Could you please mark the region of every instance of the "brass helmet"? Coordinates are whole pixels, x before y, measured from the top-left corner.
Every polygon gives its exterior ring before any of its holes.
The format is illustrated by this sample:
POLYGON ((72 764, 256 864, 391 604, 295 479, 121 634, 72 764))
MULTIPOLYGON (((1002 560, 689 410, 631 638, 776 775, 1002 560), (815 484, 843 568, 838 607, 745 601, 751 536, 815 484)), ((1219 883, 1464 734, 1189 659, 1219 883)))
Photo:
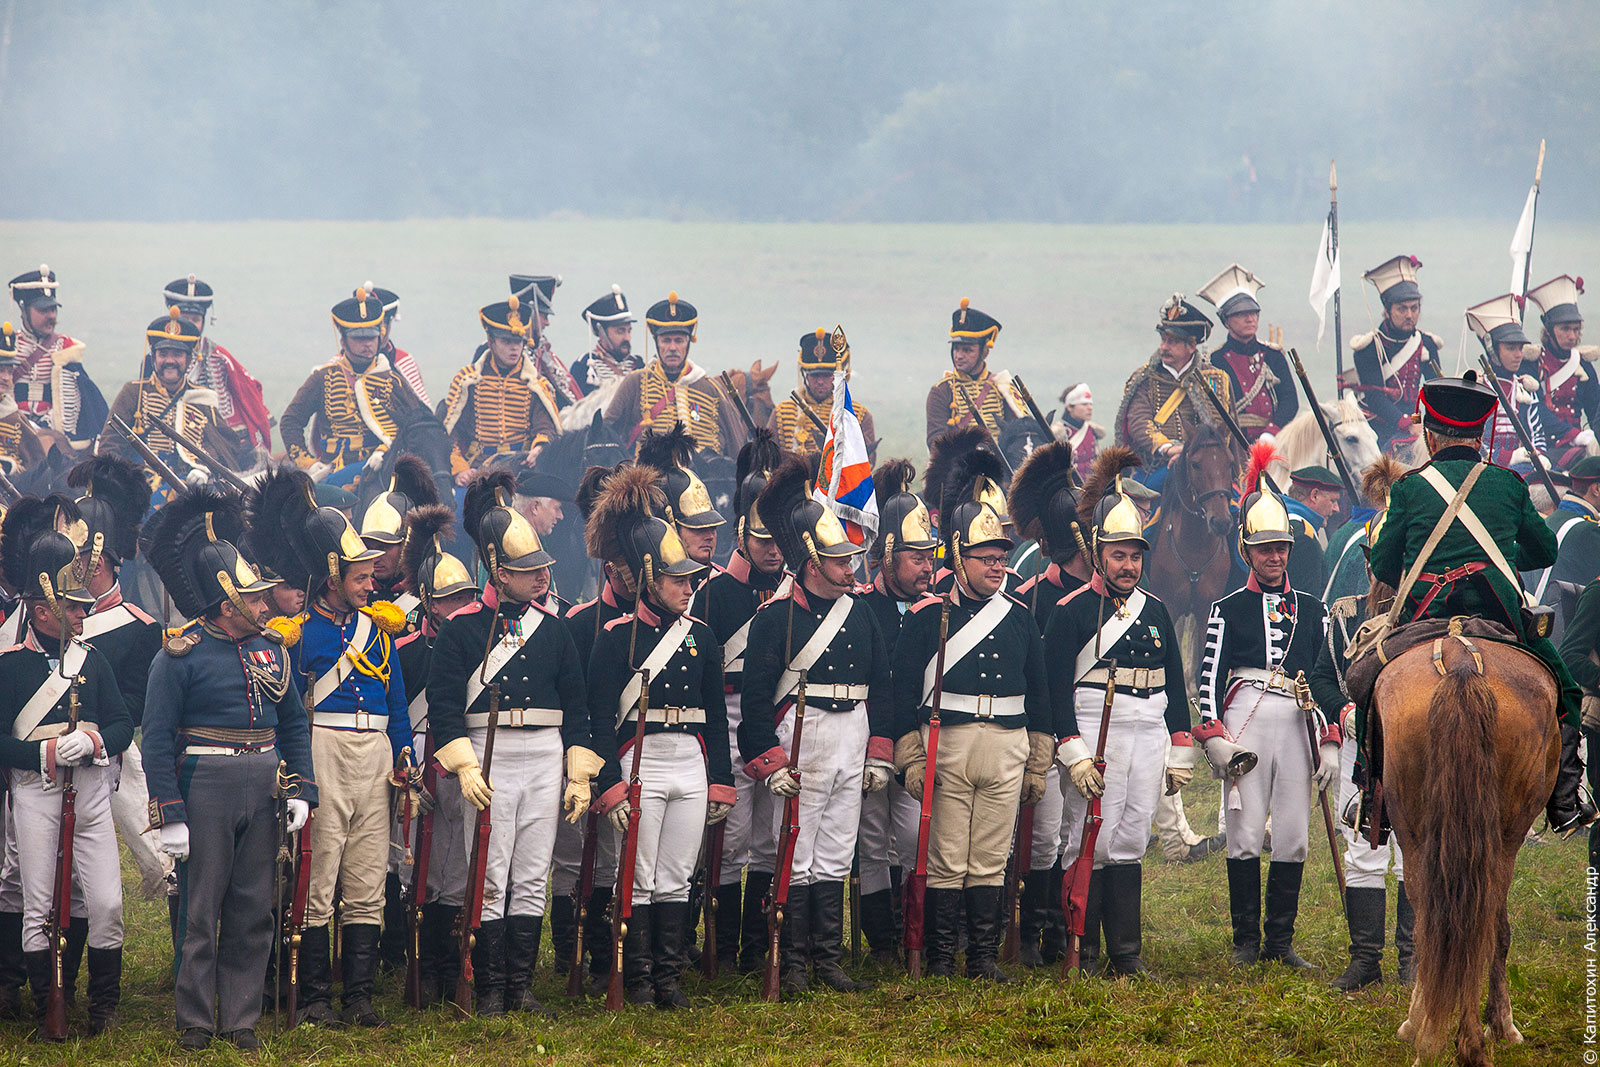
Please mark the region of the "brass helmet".
POLYGON ((454 512, 448 507, 435 504, 412 508, 406 513, 401 567, 410 587, 426 605, 435 599, 467 591, 476 592, 480 589, 465 564, 444 547, 444 540, 455 524, 454 512))
POLYGON ((116 564, 129 560, 137 553, 140 524, 150 502, 150 487, 143 467, 114 454, 101 454, 80 462, 67 473, 67 485, 81 492, 74 501, 88 528, 88 547, 98 547, 101 554, 116 564))
POLYGON ((293 586, 305 587, 331 577, 337 582, 347 565, 373 560, 383 553, 366 545, 344 514, 335 508, 316 506, 313 483, 306 473, 289 465, 268 473, 248 494, 245 503, 248 522, 247 553, 293 586))
POLYGON ((479 475, 467 487, 463 502, 463 526, 477 546, 479 557, 488 571, 492 582, 495 570, 501 567, 513 571, 530 571, 548 567, 554 562, 554 557, 544 550, 539 537, 528 520, 511 506, 514 496, 515 476, 511 471, 500 470, 479 475))
MULTIPOLYGON (((1005 464, 996 451, 994 441, 983 426, 970 426, 941 433, 930 442, 928 463, 923 476, 923 498, 942 511, 953 506, 953 502, 940 499, 953 487, 952 472, 963 471, 953 479, 959 481, 970 475, 974 484, 960 490, 959 496, 967 496, 989 505, 1005 524, 1009 522, 1004 487, 1006 472, 1005 464)), ((941 528, 947 525, 941 513, 941 528)))
POLYGON ((1080 494, 1077 512, 1080 528, 1089 530, 1088 543, 1091 553, 1091 563, 1098 568, 1098 546, 1104 543, 1132 543, 1148 551, 1150 546, 1143 532, 1143 521, 1134 500, 1122 491, 1122 471, 1139 467, 1141 462, 1136 454, 1125 446, 1114 446, 1097 455, 1089 476, 1085 480, 1080 494))
POLYGON ((368 543, 386 546, 401 544, 405 533, 404 519, 412 508, 438 505, 441 499, 439 491, 425 462, 415 455, 405 453, 396 458, 387 490, 372 499, 361 518, 360 537, 368 543))
POLYGON ((736 543, 741 544, 746 534, 757 538, 768 539, 772 537, 756 510, 756 500, 767 483, 768 478, 785 456, 769 430, 759 427, 752 432, 750 439, 741 449, 737 458, 735 487, 733 504, 737 516, 736 543))
POLYGON ((279 583, 264 576, 235 546, 244 539, 244 503, 238 495, 207 484, 178 497, 158 509, 145 525, 142 548, 180 613, 188 619, 200 618, 227 600, 252 625, 256 617, 241 600, 241 594, 263 592, 279 583))
POLYGON ((1015 471, 1008 496, 1008 506, 1015 527, 1021 536, 1037 540, 1043 553, 1056 563, 1064 565, 1079 553, 1083 537, 1077 516, 1080 488, 1076 473, 1072 445, 1063 441, 1053 441, 1033 450, 1015 471))
POLYGON ((647 430, 640 438, 636 459, 640 466, 652 469, 662 481, 666 501, 662 515, 668 522, 692 529, 705 529, 724 525, 726 521, 713 505, 705 484, 693 469, 694 440, 680 420, 664 433, 647 430))
POLYGON ((915 478, 915 468, 908 459, 891 459, 880 465, 873 473, 874 494, 879 513, 879 533, 870 551, 871 558, 876 561, 888 559, 897 551, 937 549, 940 541, 934 535, 930 513, 925 501, 909 489, 915 478))
POLYGON ((10 506, 0 526, 0 571, 14 592, 24 599, 45 600, 59 616, 66 600, 91 605, 95 599, 85 588, 84 576, 94 567, 93 560, 87 568, 79 560, 80 547, 87 541, 87 527, 73 501, 64 494, 53 494, 43 500, 32 497, 21 498, 10 506))
MULTIPOLYGON (((943 467, 943 478, 939 488, 941 507, 941 531, 946 547, 948 564, 958 576, 962 574, 962 555, 985 544, 1002 545, 1008 552, 1015 544, 1004 532, 1006 519, 1001 484, 1005 476, 1003 460, 989 448, 974 447, 950 457, 949 465, 943 467)), ((935 461, 931 457, 929 471, 934 471, 935 461)), ((957 431, 957 435, 964 435, 967 431, 957 431)))
POLYGON ((755 505, 761 519, 775 540, 791 572, 798 576, 808 560, 820 569, 822 558, 847 558, 864 550, 849 539, 842 524, 830 507, 812 497, 810 474, 807 462, 799 456, 788 456, 772 473, 755 505))
POLYGON ((1240 504, 1240 526, 1238 544, 1241 557, 1245 546, 1273 543, 1293 543, 1295 539, 1289 524, 1288 511, 1281 496, 1272 487, 1270 478, 1264 477, 1268 466, 1276 456, 1275 448, 1271 443, 1259 442, 1251 447, 1249 464, 1242 484, 1248 490, 1240 504))
POLYGON ((656 471, 643 466, 621 465, 602 481, 586 524, 585 539, 589 555, 608 563, 613 575, 631 598, 656 585, 657 580, 664 575, 690 576, 704 571, 706 566, 689 558, 674 526, 654 514, 665 505, 656 471))

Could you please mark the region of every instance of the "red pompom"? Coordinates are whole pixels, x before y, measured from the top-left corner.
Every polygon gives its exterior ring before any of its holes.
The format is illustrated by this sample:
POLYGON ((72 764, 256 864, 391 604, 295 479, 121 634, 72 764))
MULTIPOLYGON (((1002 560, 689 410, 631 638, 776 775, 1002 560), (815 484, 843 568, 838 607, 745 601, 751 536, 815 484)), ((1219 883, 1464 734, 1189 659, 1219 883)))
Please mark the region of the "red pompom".
POLYGON ((1513 299, 1519 310, 1525 310, 1526 304, 1526 297, 1521 295, 1513 295, 1513 299))
POLYGON ((1249 460, 1243 484, 1245 493, 1258 492, 1260 477, 1276 457, 1276 449, 1272 442, 1258 442, 1251 446, 1249 460))
POLYGON ((1411 263, 1414 268, 1420 268, 1422 264, 1419 258, 1414 255, 1409 257, 1411 263))
POLYGON ((1579 295, 1583 295, 1584 291, 1584 280, 1581 275, 1575 278, 1575 286, 1579 295))

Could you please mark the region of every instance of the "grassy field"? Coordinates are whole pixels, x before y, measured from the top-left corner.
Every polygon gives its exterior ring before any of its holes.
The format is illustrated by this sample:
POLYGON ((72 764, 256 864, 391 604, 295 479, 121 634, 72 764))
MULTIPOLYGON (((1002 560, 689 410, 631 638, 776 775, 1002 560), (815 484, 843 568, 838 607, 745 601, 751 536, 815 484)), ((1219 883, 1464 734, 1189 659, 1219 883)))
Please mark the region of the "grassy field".
MULTIPOLYGON (((1384 986, 1344 998, 1325 985, 1346 961, 1346 934, 1324 848, 1309 863, 1296 943, 1302 954, 1325 969, 1308 977, 1266 964, 1239 970, 1228 965, 1226 877, 1220 857, 1190 866, 1148 861, 1145 876, 1145 959, 1162 980, 1145 984, 1084 980, 1064 987, 1052 967, 1005 988, 958 979, 913 982, 886 974, 874 992, 857 995, 814 993, 775 1006, 760 1002, 758 977, 689 982, 697 1008, 678 1014, 637 1007, 611 1016, 593 1000, 569 1007, 551 970, 547 937, 535 990, 560 1016, 554 1023, 521 1016, 461 1022, 441 1010, 418 1016, 401 1007, 397 978, 381 980, 379 1009, 395 1024, 381 1031, 317 1031, 303 1029, 269 1041, 255 1062, 408 1065, 561 1063, 850 1064, 925 1063, 1242 1064, 1403 1064, 1413 1057, 1393 1033, 1405 1015, 1408 994, 1393 982, 1394 946, 1386 948, 1384 986)), ((1499 1048, 1496 1061, 1504 1065, 1576 1063, 1583 1053, 1584 845, 1575 840, 1528 846, 1521 856, 1512 896, 1512 1001, 1526 1045, 1499 1048)), ((164 906, 129 897, 129 954, 121 1026, 113 1035, 51 1047, 29 1043, 27 1027, 0 1025, 0 1062, 32 1064, 156 1064, 176 1061, 164 906)), ((195 1062, 230 1063, 242 1058, 230 1047, 215 1045, 195 1062)), ((1196 826, 1209 825, 1216 801, 1198 798, 1190 807, 1196 826)))

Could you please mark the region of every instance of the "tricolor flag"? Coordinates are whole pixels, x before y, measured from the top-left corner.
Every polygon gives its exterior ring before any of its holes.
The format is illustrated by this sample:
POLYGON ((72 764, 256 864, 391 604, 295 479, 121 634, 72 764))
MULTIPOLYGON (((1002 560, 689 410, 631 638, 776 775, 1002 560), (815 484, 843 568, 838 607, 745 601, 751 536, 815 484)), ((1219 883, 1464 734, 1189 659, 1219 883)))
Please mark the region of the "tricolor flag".
POLYGON ((878 526, 878 513, 874 493, 871 464, 863 432, 855 412, 845 373, 841 370, 835 370, 833 400, 827 437, 823 446, 817 484, 812 497, 833 508, 853 543, 861 545, 876 537, 878 526))

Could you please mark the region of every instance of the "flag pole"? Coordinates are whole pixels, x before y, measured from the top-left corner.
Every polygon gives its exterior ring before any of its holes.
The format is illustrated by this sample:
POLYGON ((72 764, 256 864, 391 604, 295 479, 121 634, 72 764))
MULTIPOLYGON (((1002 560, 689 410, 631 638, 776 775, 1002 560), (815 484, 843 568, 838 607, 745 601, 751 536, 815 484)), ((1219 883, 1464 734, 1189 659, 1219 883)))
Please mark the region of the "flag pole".
MULTIPOLYGON (((1342 382, 1344 372, 1342 334, 1341 303, 1341 293, 1337 288, 1334 293, 1334 319, 1336 374, 1334 397, 1336 402, 1341 394, 1342 382)), ((1329 214, 1330 236, 1330 251, 1337 263, 1339 241, 1338 232, 1337 189, 1336 161, 1330 160, 1330 210, 1329 214)))
POLYGON ((1545 140, 1541 138, 1540 147, 1533 190, 1533 210, 1530 219, 1528 247, 1524 255, 1523 277, 1521 291, 1518 304, 1524 307, 1529 286, 1534 236, 1536 226, 1537 204, 1542 176, 1542 170, 1546 145, 1545 140))

